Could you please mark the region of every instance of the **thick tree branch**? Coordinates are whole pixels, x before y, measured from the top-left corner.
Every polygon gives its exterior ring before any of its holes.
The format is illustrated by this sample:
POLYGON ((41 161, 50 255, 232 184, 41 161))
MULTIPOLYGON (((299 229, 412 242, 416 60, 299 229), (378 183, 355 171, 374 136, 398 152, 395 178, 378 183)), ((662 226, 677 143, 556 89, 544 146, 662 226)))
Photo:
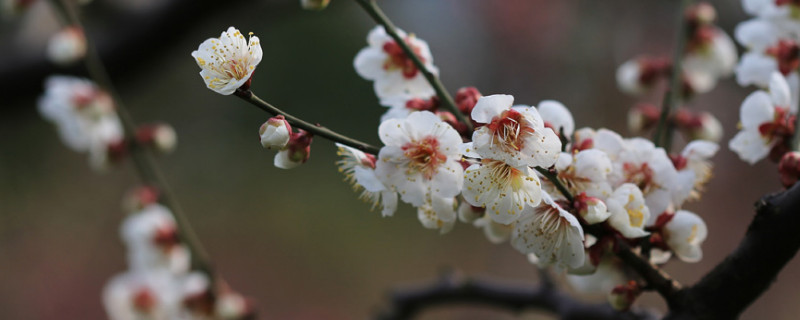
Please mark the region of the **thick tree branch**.
POLYGON ((680 293, 680 305, 672 310, 666 319, 732 319, 737 317, 769 287, 783 267, 794 257, 800 248, 800 232, 796 231, 800 223, 800 184, 795 184, 792 188, 783 192, 763 197, 756 205, 756 215, 739 246, 722 262, 712 270, 695 285, 680 293))
POLYGON ((249 90, 236 89, 235 95, 252 104, 262 110, 274 116, 281 115, 293 126, 300 128, 317 136, 323 137, 331 141, 340 143, 360 150, 367 153, 378 155, 380 148, 340 134, 318 124, 312 124, 289 114, 263 100, 254 94, 249 90))
POLYGON ((391 297, 391 309, 377 316, 378 320, 392 320, 409 319, 426 309, 447 305, 473 305, 478 304, 515 312, 534 309, 551 312, 563 320, 578 319, 582 320, 657 319, 654 314, 643 311, 621 312, 615 310, 607 303, 592 304, 576 300, 563 293, 556 290, 546 277, 539 287, 505 285, 486 280, 475 279, 471 280, 460 280, 451 276, 446 276, 437 282, 413 289, 395 291, 391 297))

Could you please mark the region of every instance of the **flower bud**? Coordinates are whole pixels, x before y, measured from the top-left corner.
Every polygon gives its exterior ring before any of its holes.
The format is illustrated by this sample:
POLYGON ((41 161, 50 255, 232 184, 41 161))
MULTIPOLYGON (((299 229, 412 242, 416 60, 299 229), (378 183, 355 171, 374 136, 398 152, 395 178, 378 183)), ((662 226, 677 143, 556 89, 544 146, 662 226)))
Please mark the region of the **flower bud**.
POLYGON ((718 119, 708 112, 701 112, 695 115, 697 125, 688 129, 687 134, 691 140, 703 140, 715 142, 719 142, 722 138, 723 132, 722 126, 718 119))
POLYGON ((317 11, 325 9, 329 4, 331 0, 301 0, 301 5, 303 9, 310 10, 317 10, 317 11))
POLYGON ((157 202, 159 198, 159 192, 155 187, 149 186, 140 186, 127 192, 123 198, 122 204, 123 210, 129 213, 137 212, 142 210, 146 207, 157 202))
POLYGON ((274 161, 274 165, 279 168, 286 169, 292 169, 306 162, 310 156, 310 146, 312 142, 313 136, 311 133, 300 129, 298 133, 292 133, 287 146, 275 155, 274 161))
POLYGON ((643 57, 641 58, 629 60, 618 67, 616 75, 617 83, 620 90, 626 93, 636 95, 643 94, 654 86, 657 80, 665 76, 670 71, 671 63, 668 59, 643 57))
POLYGON ((480 92, 474 87, 463 87, 458 90, 456 94, 455 101, 459 110, 463 113, 467 115, 471 115, 472 110, 477 102, 482 96, 480 92))
POLYGON ((784 154, 779 163, 778 169, 780 181, 785 188, 789 188, 795 184, 800 177, 800 152, 792 151, 794 152, 788 152, 784 154))
POLYGON ((461 222, 466 223, 472 223, 476 220, 482 217, 485 213, 485 208, 480 207, 476 207, 471 205, 465 201, 462 201, 458 209, 458 217, 461 222))
POLYGON ((271 118, 261 126, 259 130, 260 140, 263 147, 267 149, 283 149, 289 141, 292 133, 291 127, 287 120, 281 115, 271 118))
POLYGON ((136 141, 142 145, 150 146, 160 153, 169 153, 173 151, 177 143, 177 137, 174 129, 169 124, 161 123, 159 124, 143 125, 136 129, 136 141))
POLYGON ((631 280, 627 284, 623 285, 618 285, 613 289, 608 297, 608 301, 613 308, 620 311, 627 311, 635 301, 641 292, 639 285, 635 281, 631 280))
POLYGON ((701 2, 687 8, 686 13, 687 20, 691 23, 705 24, 709 24, 713 23, 716 19, 717 15, 715 8, 710 4, 705 2, 701 2))
POLYGON ((660 116, 660 112, 659 108, 651 104, 639 104, 629 110, 628 115, 628 127, 631 132, 640 133, 654 127, 657 123, 660 116))
POLYGON ((597 198, 587 196, 586 193, 582 193, 574 198, 574 205, 579 214, 587 224, 594 224, 602 222, 609 218, 610 214, 605 203, 601 200, 597 198))
POLYGON ((74 26, 70 26, 63 29, 54 35, 49 41, 47 48, 47 57, 53 62, 60 65, 68 65, 82 59, 86 54, 87 48, 86 39, 82 29, 74 26))

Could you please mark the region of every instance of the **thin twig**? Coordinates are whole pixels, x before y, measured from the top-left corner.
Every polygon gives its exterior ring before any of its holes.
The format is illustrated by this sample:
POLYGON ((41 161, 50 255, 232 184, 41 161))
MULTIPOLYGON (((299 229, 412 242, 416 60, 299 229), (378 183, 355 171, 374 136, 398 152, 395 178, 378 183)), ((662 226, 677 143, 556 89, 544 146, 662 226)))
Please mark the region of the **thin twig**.
POLYGON ((680 284, 655 265, 651 264, 648 260, 637 253, 622 239, 617 239, 616 246, 616 253, 618 257, 641 276, 646 282, 646 286, 655 289, 665 300, 670 307, 677 305, 678 294, 682 288, 680 284))
POLYGON ((570 203, 574 200, 573 196, 570 192, 561 182, 558 178, 556 174, 547 169, 539 167, 535 167, 535 169, 552 183, 554 184, 559 191, 570 203))
POLYGON ((338 133, 318 124, 312 124, 289 114, 281 110, 258 97, 249 90, 236 89, 235 95, 252 104, 262 110, 274 116, 281 115, 293 126, 303 129, 317 136, 323 137, 334 142, 337 142, 360 150, 364 152, 376 155, 380 152, 380 148, 357 140, 338 133))
MULTIPOLYGON (((191 262, 193 268, 207 274, 213 283, 215 278, 208 254, 200 242, 171 188, 157 164, 149 149, 135 143, 135 139, 131 139, 131 157, 134 163, 136 171, 143 183, 158 188, 160 195, 160 201, 170 209, 175 217, 178 228, 178 232, 181 238, 191 252, 191 262)), ((125 136, 130 138, 135 137, 136 125, 115 89, 92 41, 86 36, 87 53, 84 62, 85 66, 92 79, 104 90, 109 93, 114 101, 117 112, 120 118, 125 136)), ((51 0, 51 2, 64 19, 66 23, 83 29, 77 10, 69 0, 51 0)))
POLYGON ((374 0, 355 0, 373 19, 374 21, 383 26, 386 31, 402 49, 406 55, 411 59, 417 68, 423 75, 436 92, 444 106, 446 108, 457 117, 457 119, 467 127, 467 132, 472 132, 473 128, 472 123, 457 107, 453 99, 437 76, 427 69, 425 65, 416 54, 408 45, 404 39, 400 37, 395 26, 383 12, 374 0))
POLYGON ((671 137, 674 127, 667 122, 672 112, 682 95, 682 62, 687 40, 687 25, 685 17, 685 11, 693 1, 691 0, 681 0, 680 3, 678 17, 678 32, 673 59, 672 70, 670 75, 669 88, 665 95, 662 106, 661 112, 653 139, 654 143, 657 147, 663 147, 668 153, 671 147, 671 137))

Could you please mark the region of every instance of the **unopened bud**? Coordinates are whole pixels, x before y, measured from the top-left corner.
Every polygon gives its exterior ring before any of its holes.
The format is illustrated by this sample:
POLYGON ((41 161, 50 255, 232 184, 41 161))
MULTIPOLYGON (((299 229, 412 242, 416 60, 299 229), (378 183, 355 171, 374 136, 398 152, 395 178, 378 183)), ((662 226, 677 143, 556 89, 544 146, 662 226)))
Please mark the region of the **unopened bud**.
POLYGON ((177 136, 174 129, 169 124, 159 123, 160 124, 143 125, 136 129, 136 140, 139 144, 149 146, 160 153, 170 153, 175 149, 177 142, 177 136))
POLYGON ((292 130, 290 125, 283 115, 278 115, 278 116, 271 118, 261 126, 259 130, 260 140, 263 147, 267 149, 284 149, 291 138, 292 130))
POLYGON ((291 134, 291 137, 286 147, 276 154, 274 161, 274 165, 279 168, 286 169, 292 169, 306 162, 310 156, 310 148, 313 138, 312 134, 303 130, 299 130, 299 132, 291 134))
POLYGON ((608 301, 613 308, 620 311, 627 311, 635 301, 641 292, 639 285, 633 280, 624 285, 617 285, 612 291, 608 297, 608 301))
POLYGON ((86 54, 87 48, 86 39, 82 29, 74 26, 70 26, 63 29, 51 37, 47 47, 47 57, 53 62, 60 65, 68 65, 82 59, 86 54))
POLYGON ((715 142, 719 142, 722 138, 723 134, 723 128, 719 120, 710 113, 706 112, 701 112, 695 115, 695 116, 699 125, 688 130, 687 133, 690 139, 688 140, 703 140, 715 142))
POLYGON ((215 312, 219 319, 228 320, 237 320, 256 319, 255 310, 252 301, 235 292, 225 292, 219 296, 216 304, 216 308, 215 312))
POLYGON ((606 204, 598 198, 586 196, 586 193, 582 193, 574 198, 574 207, 578 210, 579 214, 587 224, 594 224, 602 222, 608 219, 611 214, 608 210, 606 204))
POLYGON ((485 213, 485 208, 480 207, 476 207, 471 205, 465 201, 462 201, 458 209, 458 217, 461 222, 468 223, 472 223, 476 220, 482 217, 485 213))
POLYGON ((715 8, 710 4, 705 2, 701 2, 691 6, 686 10, 686 14, 687 20, 691 23, 705 24, 709 24, 713 23, 716 19, 717 15, 715 8))
POLYGON ((303 9, 310 10, 322 10, 326 8, 329 4, 331 0, 301 0, 301 5, 303 9))
POLYGON ((474 87, 462 87, 457 91, 455 99, 458 108, 463 114, 467 115, 471 115, 472 110, 477 102, 482 96, 480 92, 474 87))
POLYGON ((141 186, 127 192, 123 198, 122 205, 125 212, 132 213, 137 212, 142 210, 146 207, 157 202, 159 198, 159 192, 155 187, 149 186, 141 186))
POLYGON ((638 104, 629 110, 628 115, 628 127, 631 132, 640 133, 654 127, 657 123, 660 116, 659 108, 651 104, 638 104))
POLYGON ((794 152, 788 152, 784 154, 779 163, 778 169, 780 181, 785 188, 789 188, 795 184, 800 178, 800 152, 792 151, 794 152))
POLYGON ((667 75, 671 67, 671 61, 661 58, 655 58, 641 57, 641 58, 629 60, 618 67, 616 75, 618 86, 623 92, 636 95, 644 93, 653 87, 659 79, 667 75))

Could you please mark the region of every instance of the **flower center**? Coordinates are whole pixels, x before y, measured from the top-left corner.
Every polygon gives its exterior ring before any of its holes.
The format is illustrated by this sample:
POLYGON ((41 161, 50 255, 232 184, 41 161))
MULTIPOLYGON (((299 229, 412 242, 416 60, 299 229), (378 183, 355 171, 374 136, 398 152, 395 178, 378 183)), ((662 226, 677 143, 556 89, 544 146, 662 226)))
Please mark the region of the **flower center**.
POLYGON ((504 112, 499 116, 492 119, 492 122, 487 125, 492 135, 492 142, 499 145, 507 151, 520 151, 524 146, 525 137, 535 131, 532 128, 524 124, 524 116, 516 110, 511 109, 504 112))
MULTIPOLYGON (((490 168, 490 175, 492 184, 498 186, 502 191, 502 187, 511 186, 513 191, 519 191, 523 186, 523 175, 521 171, 504 163, 506 162, 487 159, 483 159, 482 163, 490 168)), ((529 180, 533 178, 527 177, 529 180)))
MULTIPOLYGON (((383 51, 389 56, 384 63, 383 68, 388 71, 401 70, 404 77, 408 79, 414 78, 418 73, 419 71, 412 60, 395 41, 388 41, 383 46, 383 51)), ((419 59, 424 64, 425 60, 420 53, 422 49, 412 43, 413 35, 406 37, 405 42, 419 59)))
POLYGON ((768 143, 776 139, 790 139, 794 133, 795 129, 795 120, 797 116, 789 113, 788 108, 776 107, 775 110, 774 120, 771 122, 761 124, 758 128, 760 134, 768 143))
POLYGON ((623 171, 626 178, 626 182, 636 184, 639 188, 644 194, 648 194, 652 189, 657 187, 653 180, 654 173, 647 163, 644 163, 638 166, 632 163, 623 163, 623 171))
POLYGON ((144 313, 150 313, 156 305, 156 300, 152 292, 148 288, 144 287, 137 290, 134 294, 132 298, 133 306, 137 311, 144 313))
POLYGON ((155 245, 159 247, 166 252, 170 251, 174 247, 181 242, 176 229, 174 226, 162 226, 157 229, 155 234, 153 237, 153 241, 155 245))
POLYGON ((574 193, 579 193, 582 191, 587 189, 587 184, 593 182, 589 179, 584 177, 580 177, 576 175, 574 166, 570 165, 567 169, 558 172, 558 176, 559 180, 563 182, 568 190, 574 193))
POLYGON ((630 208, 633 206, 633 202, 636 198, 631 193, 628 198, 628 202, 626 205, 626 209, 629 219, 630 225, 633 227, 639 227, 643 225, 644 219, 644 215, 642 211, 642 205, 637 208, 630 208))
POLYGON ((410 142, 402 147, 404 154, 410 161, 408 166, 409 174, 414 173, 421 172, 426 180, 430 180, 437 171, 439 166, 447 160, 447 156, 439 150, 439 141, 433 137, 429 136, 420 140, 410 142))
POLYGON ((800 65, 800 46, 792 40, 782 39, 777 44, 766 49, 766 54, 774 57, 778 63, 779 70, 784 76, 794 70, 797 70, 800 65))

